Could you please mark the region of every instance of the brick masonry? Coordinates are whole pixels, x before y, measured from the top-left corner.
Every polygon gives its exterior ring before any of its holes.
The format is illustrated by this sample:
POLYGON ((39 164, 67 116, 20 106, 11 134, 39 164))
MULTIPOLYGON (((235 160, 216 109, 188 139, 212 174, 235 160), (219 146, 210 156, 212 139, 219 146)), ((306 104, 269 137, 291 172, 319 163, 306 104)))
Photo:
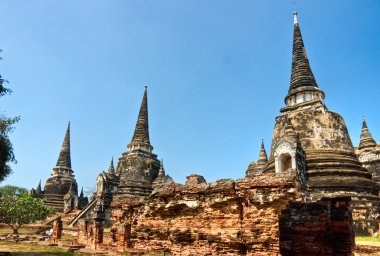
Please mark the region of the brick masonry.
POLYGON ((200 175, 190 175, 185 185, 170 183, 154 191, 151 196, 144 199, 131 199, 111 203, 114 221, 107 244, 103 244, 103 230, 99 223, 80 221, 78 227, 78 242, 92 247, 120 251, 169 252, 173 255, 280 255, 322 255, 351 255, 355 245, 349 197, 325 198, 316 202, 301 203, 302 193, 294 171, 279 174, 264 174, 235 181, 228 179, 207 183, 200 175))
POLYGON ((56 242, 60 240, 62 237, 63 224, 61 218, 57 218, 53 223, 53 229, 51 238, 50 238, 52 242, 56 242))
POLYGON ((186 185, 172 183, 153 192, 152 196, 144 200, 131 200, 127 202, 114 203, 113 217, 116 221, 113 227, 116 231, 116 241, 111 247, 119 249, 126 249, 130 248, 151 251, 169 251, 175 255, 277 255, 279 251, 279 230, 278 221, 281 210, 285 208, 289 200, 296 200, 300 197, 294 172, 290 172, 279 175, 264 174, 256 177, 242 179, 235 181, 228 179, 206 184, 204 179, 194 175, 189 176, 186 185))
POLYGON ((350 197, 339 197, 335 198, 324 198, 317 202, 308 203, 292 202, 286 209, 282 210, 279 223, 280 235, 280 251, 282 256, 321 255, 353 255, 353 251, 355 246, 354 237, 352 215, 349 203, 351 201, 350 197))

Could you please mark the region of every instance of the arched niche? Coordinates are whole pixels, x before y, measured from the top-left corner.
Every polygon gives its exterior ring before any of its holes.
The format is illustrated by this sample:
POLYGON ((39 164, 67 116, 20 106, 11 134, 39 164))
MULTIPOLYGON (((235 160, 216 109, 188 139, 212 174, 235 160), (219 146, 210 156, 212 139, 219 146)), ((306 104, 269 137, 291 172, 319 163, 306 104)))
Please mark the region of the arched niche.
POLYGON ((290 154, 288 153, 282 153, 278 158, 279 172, 284 172, 291 168, 292 168, 292 158, 290 154))
POLYGON ((283 142, 276 148, 274 152, 275 168, 275 172, 278 173, 284 172, 291 168, 296 170, 296 145, 294 145, 288 142, 283 142))

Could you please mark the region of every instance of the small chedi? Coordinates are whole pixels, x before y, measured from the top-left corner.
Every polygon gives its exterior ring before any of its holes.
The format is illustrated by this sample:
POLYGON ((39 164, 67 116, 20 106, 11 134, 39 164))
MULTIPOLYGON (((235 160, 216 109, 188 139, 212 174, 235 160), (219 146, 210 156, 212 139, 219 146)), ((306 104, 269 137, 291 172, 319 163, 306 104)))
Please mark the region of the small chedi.
POLYGON ((50 178, 47 179, 43 190, 42 190, 40 181, 36 189, 31 189, 30 194, 36 197, 45 199, 46 204, 54 208, 59 212, 67 212, 73 210, 81 209, 88 203, 88 199, 83 194, 83 188, 78 198, 78 187, 71 164, 70 139, 70 122, 66 131, 63 143, 56 166, 54 167, 50 178))
POLYGON ((361 132, 359 147, 355 148, 355 152, 363 166, 371 173, 374 181, 380 183, 380 143, 376 143, 371 134, 367 125, 367 124, 365 119, 363 115, 362 134, 361 132))
MULTIPOLYGON (((340 115, 327 109, 324 102, 325 94, 318 86, 307 57, 296 13, 294 13, 294 28, 292 66, 290 86, 285 101, 286 106, 280 110, 280 115, 276 117, 269 157, 262 142, 258 161, 249 164, 245 177, 237 180, 223 179, 208 183, 202 176, 195 174, 189 175, 184 185, 176 183, 165 172, 163 164, 154 153, 149 136, 147 87, 145 89, 134 133, 127 152, 123 153, 114 168, 113 158, 107 171, 101 171, 96 180, 96 191, 90 201, 69 223, 78 228, 78 242, 92 248, 123 251, 169 252, 174 255, 279 255, 352 255, 354 247, 354 229, 357 233, 372 234, 378 231, 377 217, 380 209, 379 186, 380 164, 380 147, 372 137, 364 120, 359 148, 353 147, 345 122, 340 115), (109 227, 111 232, 104 234, 104 227, 109 227)), ((76 182, 70 182, 73 178, 70 164, 65 191, 76 191, 76 182)), ((37 189, 33 192, 37 197, 50 194, 37 189)))

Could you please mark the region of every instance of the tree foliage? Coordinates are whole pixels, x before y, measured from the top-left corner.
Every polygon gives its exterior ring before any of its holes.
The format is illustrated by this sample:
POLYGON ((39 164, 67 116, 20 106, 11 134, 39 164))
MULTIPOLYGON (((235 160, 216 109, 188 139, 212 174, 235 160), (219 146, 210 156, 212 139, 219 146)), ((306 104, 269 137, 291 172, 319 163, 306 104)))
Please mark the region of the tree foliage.
POLYGON ((14 196, 23 194, 27 194, 28 192, 28 190, 24 188, 10 185, 5 185, 7 186, 0 187, 0 198, 4 196, 14 196))
MULTIPOLYGON (((11 167, 9 165, 10 162, 16 162, 16 160, 13 151, 13 147, 11 142, 9 138, 9 133, 11 133, 14 129, 13 125, 19 121, 21 117, 10 118, 0 114, 0 182, 4 180, 12 171, 11 167)), ((9 82, 3 78, 0 73, 0 97, 12 93, 11 89, 4 87, 4 84, 9 82)))
POLYGON ((53 208, 45 205, 43 200, 39 198, 35 198, 28 194, 26 189, 12 186, 6 186, 0 188, 0 222, 7 224, 11 227, 14 233, 17 234, 19 229, 22 225, 31 223, 40 220, 42 220, 52 215, 56 212, 53 208))

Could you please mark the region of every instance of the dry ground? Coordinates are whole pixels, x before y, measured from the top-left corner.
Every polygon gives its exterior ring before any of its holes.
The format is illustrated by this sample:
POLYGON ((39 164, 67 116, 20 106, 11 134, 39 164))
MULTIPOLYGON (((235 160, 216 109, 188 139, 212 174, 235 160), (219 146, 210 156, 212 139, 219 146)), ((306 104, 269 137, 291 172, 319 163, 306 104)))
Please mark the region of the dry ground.
POLYGON ((366 237, 356 236, 355 238, 356 246, 355 255, 358 256, 376 255, 380 256, 380 237, 366 237))
MULTIPOLYGON (((60 249, 52 247, 31 244, 10 242, 0 241, 0 252, 11 252, 12 256, 16 255, 17 256, 48 256, 52 255, 75 256, 84 255, 82 254, 77 254, 60 249)), ((380 237, 363 237, 357 236, 355 240, 357 245, 357 249, 355 253, 356 256, 361 256, 376 255, 380 256, 380 237)), ((12 230, 7 228, 0 228, 0 234, 12 234, 12 230)), ((29 229, 20 229, 19 234, 30 234, 35 233, 29 229)), ((65 234, 64 240, 70 240, 74 238, 67 235, 67 238, 65 234)))

